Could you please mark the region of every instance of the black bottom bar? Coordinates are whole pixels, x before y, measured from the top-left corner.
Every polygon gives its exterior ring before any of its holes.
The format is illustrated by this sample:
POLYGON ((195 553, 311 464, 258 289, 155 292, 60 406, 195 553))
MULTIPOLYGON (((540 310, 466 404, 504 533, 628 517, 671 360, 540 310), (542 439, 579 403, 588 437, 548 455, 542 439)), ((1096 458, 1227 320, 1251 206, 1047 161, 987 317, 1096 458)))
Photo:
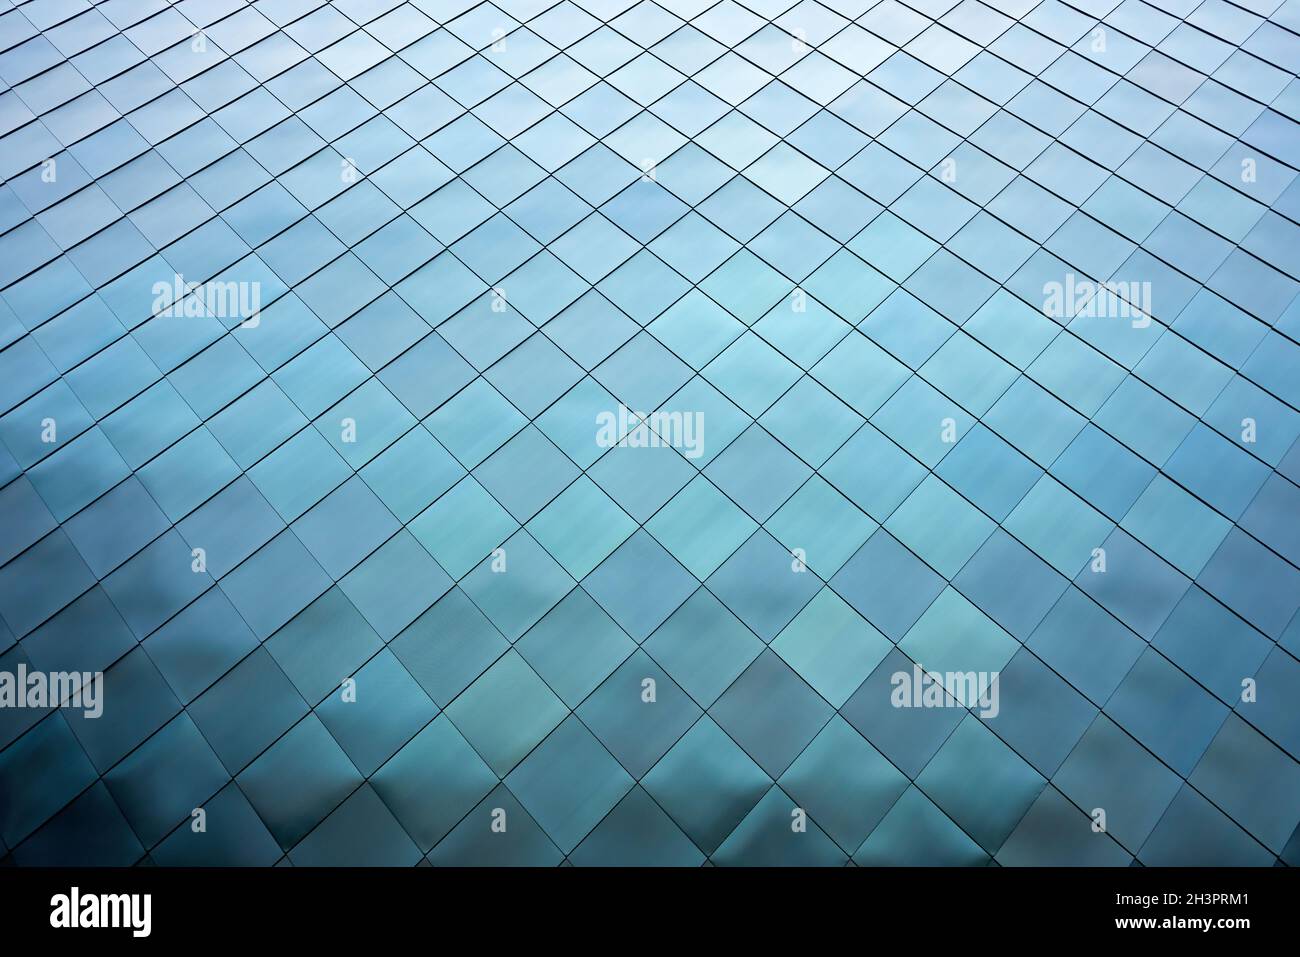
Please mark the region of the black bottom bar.
POLYGON ((10 942, 46 935, 127 942, 212 943, 243 941, 334 944, 420 934, 434 947, 445 932, 538 933, 562 923, 568 936, 626 921, 631 934, 711 926, 729 933, 764 929, 776 921, 854 928, 855 935, 894 934, 907 927, 974 940, 964 932, 1065 941, 1101 936, 1143 939, 1190 936, 1245 941, 1258 932, 1277 934, 1293 922, 1298 881, 1295 869, 1087 869, 719 870, 463 870, 291 869, 240 870, 143 868, 115 870, 0 869, 0 919, 10 942))

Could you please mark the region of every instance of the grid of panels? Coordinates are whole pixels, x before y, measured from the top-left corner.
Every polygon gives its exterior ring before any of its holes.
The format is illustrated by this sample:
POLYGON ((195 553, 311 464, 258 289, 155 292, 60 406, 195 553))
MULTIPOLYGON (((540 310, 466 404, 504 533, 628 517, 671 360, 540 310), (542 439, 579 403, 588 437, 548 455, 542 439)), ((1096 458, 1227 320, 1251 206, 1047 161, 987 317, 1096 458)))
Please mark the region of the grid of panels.
POLYGON ((0 708, 0 857, 16 863, 702 864, 1294 864, 1300 861, 1300 108, 1300 1, 804 0, 256 0, 0 0, 0 618, 0 669, 104 671, 104 715, 0 708), (917 662, 934 671, 997 673, 998 707, 894 708, 892 677, 917 662), (254 291, 257 321, 215 299, 158 316, 179 279, 254 291), (664 413, 610 448, 594 424, 619 407, 664 413), (1115 283, 1089 301, 1085 281, 1115 283))

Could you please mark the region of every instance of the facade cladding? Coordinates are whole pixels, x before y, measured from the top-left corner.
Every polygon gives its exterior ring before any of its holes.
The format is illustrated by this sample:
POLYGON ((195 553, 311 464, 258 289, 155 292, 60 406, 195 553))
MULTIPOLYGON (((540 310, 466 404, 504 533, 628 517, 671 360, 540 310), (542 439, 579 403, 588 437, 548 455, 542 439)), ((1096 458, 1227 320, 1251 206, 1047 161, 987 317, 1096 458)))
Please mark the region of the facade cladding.
POLYGON ((7 864, 1299 865, 1300 835, 1300 0, 106 0, 0 0, 0 861, 7 864))

